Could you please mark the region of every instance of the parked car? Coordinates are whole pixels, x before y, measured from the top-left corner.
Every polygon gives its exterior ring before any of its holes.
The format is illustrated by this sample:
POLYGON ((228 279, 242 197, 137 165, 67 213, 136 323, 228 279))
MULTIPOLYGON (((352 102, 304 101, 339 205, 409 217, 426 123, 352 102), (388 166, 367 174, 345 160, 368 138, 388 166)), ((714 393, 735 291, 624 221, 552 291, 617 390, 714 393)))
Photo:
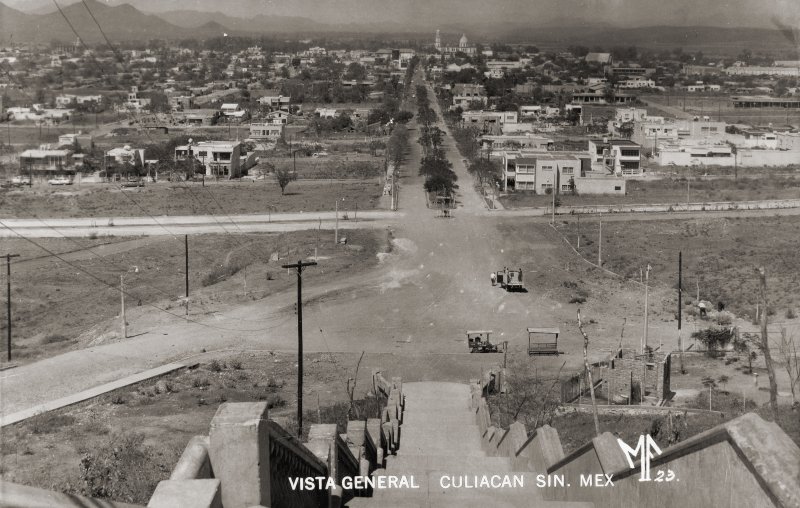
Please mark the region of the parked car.
POLYGON ((321 157, 325 157, 329 155, 327 152, 323 151, 319 152, 316 152, 312 154, 312 157, 317 158, 321 157))
POLYGON ((11 181, 11 185, 14 186, 30 185, 31 181, 29 176, 19 175, 12 177, 11 181))
POLYGON ((70 185, 72 184, 72 180, 70 178, 63 176, 58 176, 47 181, 51 185, 70 185))
POLYGON ((144 187, 145 183, 144 179, 134 179, 123 182, 120 187, 127 188, 144 187))

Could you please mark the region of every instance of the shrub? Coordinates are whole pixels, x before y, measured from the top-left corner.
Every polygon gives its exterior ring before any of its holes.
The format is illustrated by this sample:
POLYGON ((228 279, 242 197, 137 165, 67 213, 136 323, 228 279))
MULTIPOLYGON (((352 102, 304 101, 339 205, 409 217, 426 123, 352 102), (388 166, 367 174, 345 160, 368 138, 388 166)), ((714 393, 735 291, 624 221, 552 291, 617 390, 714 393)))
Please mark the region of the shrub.
POLYGON ((41 344, 50 344, 68 341, 71 339, 63 334, 50 334, 46 336, 41 340, 41 344))
POLYGON ((235 359, 229 362, 231 368, 235 370, 241 370, 242 368, 242 364, 241 360, 235 359))
POLYGON ((732 324, 734 315, 726 311, 722 311, 717 313, 716 319, 716 323, 721 326, 728 326, 732 324))
POLYGON ((204 388, 209 386, 210 382, 207 377, 203 376, 197 376, 192 379, 192 386, 195 388, 204 388))
MULTIPOLYGON (((103 445, 83 454, 80 463, 81 493, 92 497, 108 499, 124 502, 142 504, 147 503, 158 482, 167 477, 168 468, 174 457, 168 457, 168 461, 164 460, 163 454, 144 444, 144 435, 140 433, 116 434, 103 445)), ((168 455, 175 454, 173 449, 168 455)))
POLYGON ((797 316, 793 308, 787 308, 786 313, 786 315, 785 315, 787 319, 795 319, 797 316))
POLYGON ((42 413, 29 418, 26 423, 29 425, 32 434, 48 434, 57 432, 74 424, 76 419, 72 416, 63 414, 47 413, 42 413))
POLYGON ((732 329, 713 326, 703 330, 699 330, 693 333, 691 337, 698 340, 705 345, 709 356, 715 356, 719 350, 726 348, 733 338, 734 334, 732 329))
POLYGON ((215 359, 211 361, 209 365, 209 369, 213 372, 218 372, 222 371, 225 367, 225 366, 224 362, 221 362, 215 359))

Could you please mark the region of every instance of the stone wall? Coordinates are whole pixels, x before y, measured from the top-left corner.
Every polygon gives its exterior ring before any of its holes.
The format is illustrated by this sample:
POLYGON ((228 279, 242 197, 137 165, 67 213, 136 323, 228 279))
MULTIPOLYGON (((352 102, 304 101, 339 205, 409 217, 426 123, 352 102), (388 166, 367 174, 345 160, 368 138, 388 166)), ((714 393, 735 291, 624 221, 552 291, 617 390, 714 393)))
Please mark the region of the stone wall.
POLYGON ((637 455, 632 469, 616 437, 608 432, 601 434, 568 456, 564 455, 557 431, 546 425, 528 434, 523 424, 516 422, 506 430, 493 427, 485 400, 481 395, 481 384, 476 380, 471 384, 472 404, 481 433, 483 448, 489 456, 510 457, 514 471, 531 471, 564 477, 566 487, 547 487, 543 494, 547 501, 590 502, 597 508, 615 508, 621 506, 679 506, 687 508, 704 508, 710 506, 723 508, 750 507, 800 507, 800 448, 774 423, 765 421, 755 414, 747 414, 656 453, 651 462, 650 478, 662 481, 640 481, 641 464, 637 455), (614 485, 605 487, 581 485, 581 475, 599 475, 610 474, 614 485), (673 482, 664 482, 668 469, 674 473, 673 482))

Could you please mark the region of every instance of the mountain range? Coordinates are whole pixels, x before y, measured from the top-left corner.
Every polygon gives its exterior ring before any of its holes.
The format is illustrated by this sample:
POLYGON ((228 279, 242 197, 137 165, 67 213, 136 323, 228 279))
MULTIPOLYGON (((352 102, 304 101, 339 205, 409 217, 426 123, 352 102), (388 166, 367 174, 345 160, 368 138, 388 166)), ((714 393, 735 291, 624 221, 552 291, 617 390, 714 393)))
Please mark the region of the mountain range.
MULTIPOLYGON (((153 39, 174 40, 192 38, 204 39, 224 35, 292 35, 306 37, 340 33, 361 34, 368 36, 379 34, 407 34, 406 37, 430 38, 437 25, 423 22, 413 28, 398 22, 348 23, 322 23, 306 17, 255 14, 246 18, 225 13, 190 9, 147 13, 119 0, 104 2, 93 0, 80 0, 75 3, 60 0, 61 11, 46 9, 55 7, 51 1, 28 0, 27 13, 0 3, 0 43, 25 42, 75 41, 77 32, 86 44, 102 43, 104 39, 98 25, 111 41, 145 41, 153 39)), ((581 23, 569 18, 554 19, 538 25, 530 22, 480 22, 443 24, 441 28, 448 38, 454 34, 467 33, 471 39, 520 41, 538 44, 567 45, 574 44, 611 46, 618 45, 637 45, 653 47, 696 47, 706 45, 717 47, 731 46, 739 50, 749 47, 770 47, 792 51, 798 50, 779 30, 762 28, 733 28, 710 26, 655 26, 626 28, 604 23, 581 23)), ((146 4, 150 0, 136 0, 146 4)))

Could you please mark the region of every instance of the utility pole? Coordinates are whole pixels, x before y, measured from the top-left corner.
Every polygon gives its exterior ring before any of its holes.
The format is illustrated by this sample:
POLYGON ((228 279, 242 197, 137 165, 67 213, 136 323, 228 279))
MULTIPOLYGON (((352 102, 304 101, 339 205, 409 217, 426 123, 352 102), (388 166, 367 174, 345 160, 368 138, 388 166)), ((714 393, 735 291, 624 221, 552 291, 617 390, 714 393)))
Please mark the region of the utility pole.
POLYGON ((335 245, 338 245, 338 197, 335 203, 335 245))
POLYGON ((121 332, 122 338, 127 338, 127 327, 125 311, 125 299, 124 278, 124 274, 120 274, 120 285, 121 307, 121 332))
POLYGON ((648 323, 649 284, 649 274, 652 267, 648 264, 646 268, 645 277, 645 298, 644 321, 644 329, 642 347, 642 354, 644 354, 647 348, 648 338, 648 329, 649 321, 648 323))
POLYGON ((189 309, 189 258, 188 239, 188 235, 185 235, 185 286, 186 308, 186 314, 188 317, 189 309))
POLYGON ((297 299, 298 345, 298 371, 297 394, 297 409, 298 437, 302 435, 302 414, 303 408, 302 404, 303 386, 303 351, 302 328, 302 274, 303 268, 310 266, 316 266, 317 262, 304 262, 300 260, 295 264, 290 264, 282 265, 282 268, 292 269, 296 269, 297 277, 297 299))
POLYGON ((688 207, 690 203, 690 180, 688 176, 687 177, 687 210, 688 212, 688 207))
POLYGON ((12 358, 11 354, 12 346, 12 330, 11 307, 11 274, 10 259, 21 256, 17 254, 6 254, 7 266, 7 339, 7 360, 10 362, 12 358))
POLYGON ((556 186, 554 183, 552 191, 552 214, 551 223, 554 227, 555 223, 555 200, 556 186))
POLYGON ((678 310, 677 314, 678 324, 678 341, 679 353, 680 373, 685 373, 683 361, 683 357, 682 334, 681 330, 682 326, 682 251, 679 251, 678 281, 678 310))
POLYGON ((602 216, 600 216, 599 219, 599 228, 598 249, 598 267, 602 267, 602 216))

